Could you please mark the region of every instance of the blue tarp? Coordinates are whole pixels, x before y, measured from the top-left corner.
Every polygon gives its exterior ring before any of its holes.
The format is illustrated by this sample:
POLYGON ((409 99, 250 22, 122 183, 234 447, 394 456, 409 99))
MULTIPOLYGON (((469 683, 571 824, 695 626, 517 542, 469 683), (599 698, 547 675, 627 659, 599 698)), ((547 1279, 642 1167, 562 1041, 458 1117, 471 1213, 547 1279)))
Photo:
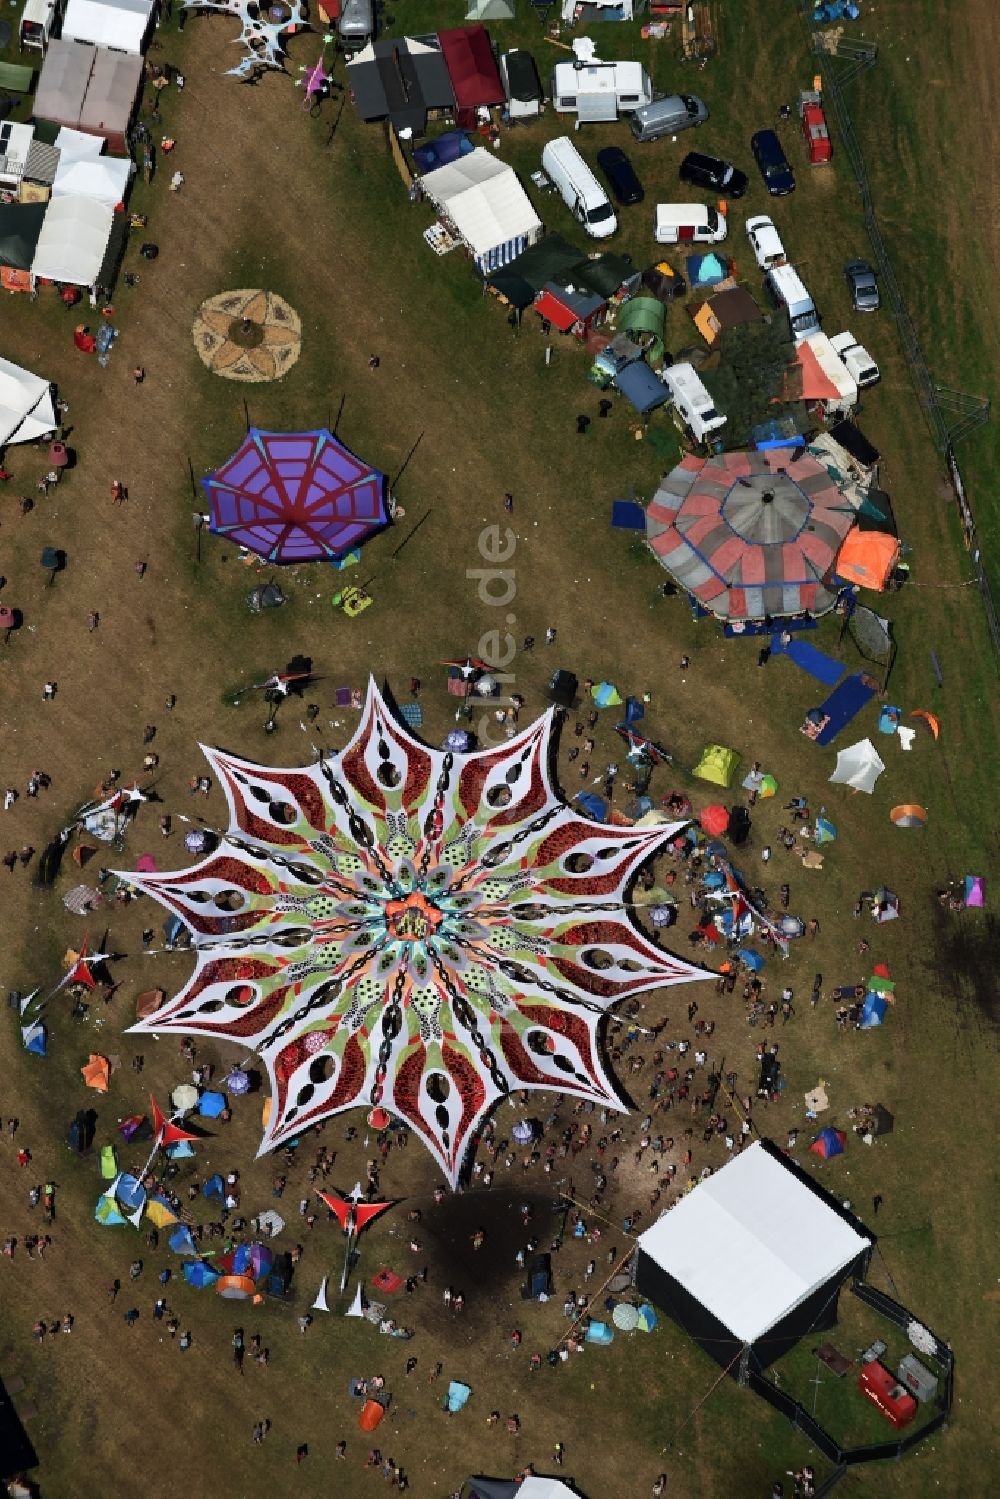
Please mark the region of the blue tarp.
POLYGON ((876 688, 868 686, 861 673, 856 673, 844 679, 820 708, 820 712, 828 717, 829 721, 812 742, 822 747, 829 745, 840 732, 870 701, 875 694, 876 688))
POLYGON ((628 529, 644 531, 646 523, 644 509, 638 502, 623 500, 615 500, 612 506, 612 527, 618 529, 628 529))
POLYGON ((622 395, 641 413, 646 413, 668 402, 671 398, 666 386, 643 361, 636 361, 617 372, 613 382, 622 395))
POLYGON ((433 140, 416 147, 413 152, 414 161, 422 174, 427 174, 472 152, 474 147, 467 133, 455 130, 447 132, 433 140))
POLYGON ((793 640, 783 647, 780 634, 775 634, 771 641, 772 655, 784 654, 798 666, 812 676, 826 685, 832 686, 839 681, 845 670, 844 665, 807 641, 793 640))
POLYGON ((450 1381, 447 1396, 447 1408, 449 1412, 456 1412, 464 1408, 471 1395, 471 1388, 466 1384, 455 1381, 450 1381))
POLYGON ((608 805, 604 799, 595 793, 587 792, 582 792, 577 794, 574 799, 578 801, 586 814, 598 822, 605 822, 607 817, 608 805))
POLYGON ((201 1096, 195 1111, 200 1116, 210 1118, 217 1118, 226 1107, 226 1100, 223 1094, 212 1091, 206 1091, 201 1096))
POLYGON ((864 1029, 875 1028, 881 1024, 888 1005, 887 1000, 882 996, 870 990, 866 995, 862 1007, 859 1028, 864 1029))

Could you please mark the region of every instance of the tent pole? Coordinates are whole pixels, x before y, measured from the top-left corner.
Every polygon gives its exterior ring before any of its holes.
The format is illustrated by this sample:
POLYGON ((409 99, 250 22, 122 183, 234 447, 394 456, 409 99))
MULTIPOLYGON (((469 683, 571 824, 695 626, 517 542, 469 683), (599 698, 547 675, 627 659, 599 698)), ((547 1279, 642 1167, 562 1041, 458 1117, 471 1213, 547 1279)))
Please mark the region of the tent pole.
POLYGON ((349 1274, 352 1253, 355 1236, 353 1227, 349 1226, 347 1230, 345 1256, 340 1289, 342 1294, 345 1291, 349 1274))

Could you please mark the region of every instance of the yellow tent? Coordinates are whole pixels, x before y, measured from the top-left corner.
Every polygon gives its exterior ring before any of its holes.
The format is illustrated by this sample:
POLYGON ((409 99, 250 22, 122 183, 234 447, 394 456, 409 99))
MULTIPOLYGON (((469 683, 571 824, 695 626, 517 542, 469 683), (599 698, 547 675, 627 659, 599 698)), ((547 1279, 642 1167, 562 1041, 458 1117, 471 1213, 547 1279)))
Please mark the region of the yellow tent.
POLYGON ((695 777, 725 788, 731 787, 741 757, 736 751, 717 744, 707 746, 692 773, 695 777))
POLYGON ((146 1215, 155 1226, 159 1228, 178 1222, 178 1215, 164 1202, 155 1197, 151 1196, 146 1201, 145 1209, 146 1215))

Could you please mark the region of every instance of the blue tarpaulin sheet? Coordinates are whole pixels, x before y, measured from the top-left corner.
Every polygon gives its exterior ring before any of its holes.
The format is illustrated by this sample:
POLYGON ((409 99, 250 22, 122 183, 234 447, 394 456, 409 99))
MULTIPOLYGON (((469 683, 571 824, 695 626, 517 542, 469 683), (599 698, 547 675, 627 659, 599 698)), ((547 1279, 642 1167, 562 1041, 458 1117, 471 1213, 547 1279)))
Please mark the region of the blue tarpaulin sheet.
POLYGON ((635 502, 626 500, 615 500, 612 507, 612 527, 616 529, 622 529, 645 530, 645 512, 642 506, 635 502))

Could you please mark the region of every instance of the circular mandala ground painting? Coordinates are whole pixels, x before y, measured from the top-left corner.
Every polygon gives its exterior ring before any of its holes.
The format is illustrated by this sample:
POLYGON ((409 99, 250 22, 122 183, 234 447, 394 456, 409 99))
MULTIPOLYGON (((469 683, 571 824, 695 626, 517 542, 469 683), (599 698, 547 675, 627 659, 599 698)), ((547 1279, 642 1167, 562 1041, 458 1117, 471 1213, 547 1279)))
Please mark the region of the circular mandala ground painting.
POLYGON ((215 373, 227 379, 248 382, 266 382, 281 378, 297 360, 301 351, 301 320, 292 307, 279 295, 262 289, 240 289, 217 294, 200 305, 192 329, 195 347, 204 364, 215 373))

